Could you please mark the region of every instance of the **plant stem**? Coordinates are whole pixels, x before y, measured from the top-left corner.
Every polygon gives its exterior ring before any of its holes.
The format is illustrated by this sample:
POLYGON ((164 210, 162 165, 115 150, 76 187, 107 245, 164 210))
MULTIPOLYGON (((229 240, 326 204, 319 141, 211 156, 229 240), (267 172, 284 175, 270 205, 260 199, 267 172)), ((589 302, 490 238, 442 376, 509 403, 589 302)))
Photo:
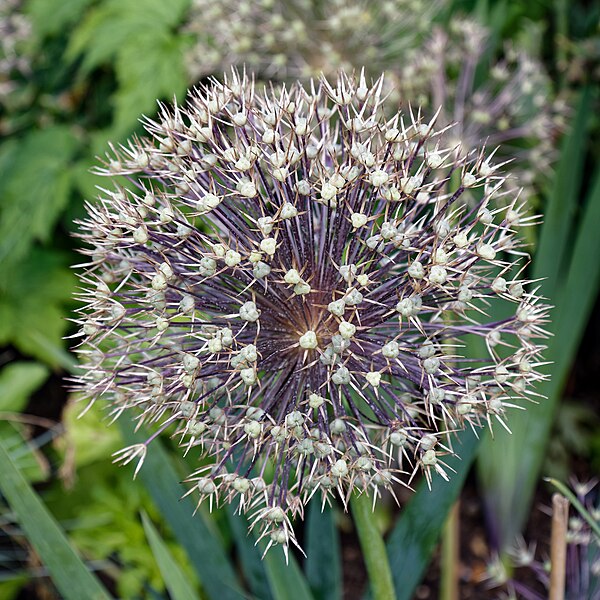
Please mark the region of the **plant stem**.
POLYGON ((552 520, 551 543, 551 566, 550 579, 549 600, 564 600, 566 572, 566 562, 568 518, 569 504, 568 500, 559 493, 555 493, 552 498, 553 509, 552 520))
POLYGON ((350 503, 355 526, 357 531, 370 583, 373 600, 392 600, 396 599, 392 577, 384 542, 375 522, 372 506, 372 501, 366 493, 358 494, 351 495, 350 503))
POLYGON ((458 575, 459 535, 459 501, 457 501, 449 512, 442 536, 441 563, 441 585, 440 596, 441 600, 459 600, 458 575))

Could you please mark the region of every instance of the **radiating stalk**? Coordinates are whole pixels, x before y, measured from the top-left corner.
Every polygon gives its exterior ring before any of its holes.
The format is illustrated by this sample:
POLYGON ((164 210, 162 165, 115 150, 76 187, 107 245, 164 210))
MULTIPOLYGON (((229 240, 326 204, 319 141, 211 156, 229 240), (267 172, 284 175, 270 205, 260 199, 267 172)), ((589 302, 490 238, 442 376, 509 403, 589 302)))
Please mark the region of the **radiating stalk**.
POLYGON ((372 509, 372 499, 365 493, 359 494, 353 494, 350 500, 351 509, 369 579, 373 600, 392 600, 396 599, 390 567, 383 539, 377 527, 372 509))

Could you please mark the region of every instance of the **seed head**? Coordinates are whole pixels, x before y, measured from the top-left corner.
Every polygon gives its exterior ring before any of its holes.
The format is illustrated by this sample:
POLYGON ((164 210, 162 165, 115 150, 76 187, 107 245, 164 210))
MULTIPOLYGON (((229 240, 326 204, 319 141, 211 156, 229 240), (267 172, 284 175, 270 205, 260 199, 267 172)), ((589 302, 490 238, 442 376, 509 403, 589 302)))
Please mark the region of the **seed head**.
MULTIPOLYGON (((317 5, 311 2, 275 3, 269 0, 193 0, 185 29, 195 42, 187 56, 188 71, 194 82, 229 68, 244 65, 265 79, 284 80, 316 76, 322 72, 334 78, 339 69, 349 70, 365 65, 369 65, 369 72, 381 72, 396 64, 407 48, 414 47, 429 29, 432 18, 446 2, 439 0, 388 0, 384 2, 357 0, 332 1, 317 5)), ((307 124, 301 119, 293 125, 297 134, 302 136, 307 124)), ((360 99, 364 99, 369 90, 366 85, 355 90, 360 99)), ((360 117, 355 124, 359 128, 363 123, 360 117)))
MULTIPOLYGON (((483 152, 460 156, 440 143, 441 131, 413 114, 386 117, 381 79, 368 86, 364 76, 312 81, 308 90, 297 84, 276 92, 258 92, 248 78, 235 72, 222 83, 214 81, 193 91, 185 106, 162 107, 158 120, 145 120, 146 136, 116 150, 99 172, 116 180, 89 209, 82 228, 90 259, 82 279, 81 353, 86 367, 78 386, 87 397, 109 401, 114 412, 174 431, 184 449, 213 460, 190 476, 201 501, 230 502, 236 500, 270 544, 295 542, 291 521, 315 493, 325 500, 336 493, 345 502, 353 490, 376 494, 422 469, 429 480, 434 471, 446 477, 443 456, 453 451, 449 432, 504 421, 504 410, 533 394, 547 309, 521 276, 526 259, 507 213, 523 210, 516 198, 506 200, 507 208, 493 208, 495 198, 506 196, 498 170, 482 175, 483 152), (467 338, 482 338, 488 350, 476 360, 463 354, 467 338), (505 317, 498 322, 485 316, 491 303, 503 305, 505 317), (456 173, 478 173, 468 187, 452 176, 456 173), (431 169, 430 154, 444 158, 445 168, 431 169), (359 131, 351 125, 357 118, 370 125, 359 131), (117 176, 128 179, 127 187, 118 186, 117 176), (356 213, 365 216, 357 228, 356 213)), ((123 461, 146 455, 138 446, 120 456, 123 461)))

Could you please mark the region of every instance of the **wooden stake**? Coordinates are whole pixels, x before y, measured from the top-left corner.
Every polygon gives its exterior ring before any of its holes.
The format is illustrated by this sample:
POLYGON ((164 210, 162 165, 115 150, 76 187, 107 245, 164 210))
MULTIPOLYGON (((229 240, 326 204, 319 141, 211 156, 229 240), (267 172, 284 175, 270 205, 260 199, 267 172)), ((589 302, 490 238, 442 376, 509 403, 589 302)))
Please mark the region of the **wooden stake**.
POLYGON ((553 511, 552 518, 551 547, 551 566, 550 579, 549 600, 564 600, 565 594, 566 566, 567 537, 568 525, 569 502, 562 494, 555 493, 552 498, 553 511))

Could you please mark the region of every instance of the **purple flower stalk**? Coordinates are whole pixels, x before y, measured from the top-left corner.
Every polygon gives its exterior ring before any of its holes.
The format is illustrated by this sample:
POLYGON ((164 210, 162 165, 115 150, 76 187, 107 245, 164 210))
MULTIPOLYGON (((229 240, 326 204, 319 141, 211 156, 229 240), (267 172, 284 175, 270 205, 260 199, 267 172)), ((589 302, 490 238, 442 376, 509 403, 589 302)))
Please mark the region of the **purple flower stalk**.
POLYGON ((444 131, 416 115, 399 113, 388 120, 382 78, 372 84, 342 74, 333 84, 324 79, 275 91, 258 91, 247 77, 234 72, 221 83, 216 80, 192 92, 185 106, 162 107, 157 120, 145 119, 146 136, 117 149, 100 172, 116 180, 88 210, 90 216, 81 224, 90 259, 82 279, 81 351, 85 370, 77 385, 86 398, 110 402, 115 417, 125 413, 141 423, 158 423, 148 442, 124 449, 117 458, 125 463, 137 459, 139 470, 151 439, 167 429, 204 462, 189 478, 201 502, 237 502, 270 545, 295 543, 291 520, 315 493, 324 501, 337 494, 345 503, 352 492, 374 494, 422 470, 429 481, 434 471, 447 478, 443 457, 452 452, 451 431, 505 422, 505 410, 534 395, 547 308, 522 276, 528 259, 514 231, 531 223, 518 197, 504 198, 503 178, 481 151, 464 156, 440 144, 444 131), (485 355, 474 358, 465 352, 465 344, 476 337, 485 341, 485 355), (502 305, 506 317, 495 321, 486 316, 490 305, 502 305))

